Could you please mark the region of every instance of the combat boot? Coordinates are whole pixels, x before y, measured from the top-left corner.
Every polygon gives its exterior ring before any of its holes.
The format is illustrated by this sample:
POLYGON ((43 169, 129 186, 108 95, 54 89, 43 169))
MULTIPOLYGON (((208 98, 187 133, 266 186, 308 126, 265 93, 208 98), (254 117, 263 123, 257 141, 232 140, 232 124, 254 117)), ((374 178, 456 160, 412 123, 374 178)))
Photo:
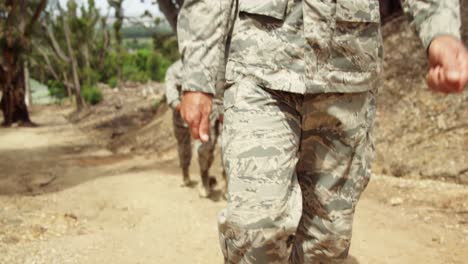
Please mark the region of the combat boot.
POLYGON ((201 171, 201 177, 202 181, 200 186, 199 187, 199 195, 201 198, 205 198, 209 197, 211 193, 210 180, 208 171, 201 171))

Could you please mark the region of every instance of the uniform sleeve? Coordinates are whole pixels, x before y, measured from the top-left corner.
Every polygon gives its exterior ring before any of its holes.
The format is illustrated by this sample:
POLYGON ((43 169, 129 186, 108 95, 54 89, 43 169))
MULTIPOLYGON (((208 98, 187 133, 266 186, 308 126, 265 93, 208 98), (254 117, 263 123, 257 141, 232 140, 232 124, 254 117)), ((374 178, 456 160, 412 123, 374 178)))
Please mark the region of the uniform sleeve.
POLYGON ((434 38, 441 35, 451 35, 461 40, 460 31, 461 26, 460 9, 460 4, 459 0, 401 0, 404 11, 408 14, 411 19, 412 25, 415 27, 424 46, 427 49, 434 38))
POLYGON ((224 70, 225 65, 224 60, 225 47, 227 35, 227 27, 233 4, 235 0, 185 0, 179 15, 178 24, 178 35, 179 47, 183 63, 184 71, 182 85, 184 91, 197 91, 215 95, 216 93, 216 83, 219 78, 219 72, 224 70))
POLYGON ((182 78, 181 75, 182 68, 182 64, 179 60, 177 62, 170 66, 167 71, 166 73, 165 80, 165 88, 167 101, 171 108, 175 109, 181 102, 180 99, 180 93, 178 89, 181 85, 182 78))

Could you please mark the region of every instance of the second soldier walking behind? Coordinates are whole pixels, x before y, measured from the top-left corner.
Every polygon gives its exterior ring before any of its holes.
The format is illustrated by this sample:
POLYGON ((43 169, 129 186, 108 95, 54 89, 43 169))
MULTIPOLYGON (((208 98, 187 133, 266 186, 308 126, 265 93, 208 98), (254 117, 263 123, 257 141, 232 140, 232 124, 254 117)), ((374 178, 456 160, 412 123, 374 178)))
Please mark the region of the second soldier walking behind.
MULTIPOLYGON (((191 140, 190 129, 183 119, 180 113, 181 96, 182 64, 180 60, 170 66, 166 74, 165 83, 167 101, 169 105, 173 110, 173 121, 174 133, 177 141, 179 161, 183 176, 183 186, 190 186, 191 182, 189 173, 189 169, 192 157, 191 140)), ((210 183, 209 171, 213 163, 216 145, 221 129, 221 107, 214 107, 211 116, 211 132, 210 141, 203 143, 201 143, 197 149, 201 178, 202 181, 199 187, 199 195, 204 198, 209 197, 212 191, 210 183)))

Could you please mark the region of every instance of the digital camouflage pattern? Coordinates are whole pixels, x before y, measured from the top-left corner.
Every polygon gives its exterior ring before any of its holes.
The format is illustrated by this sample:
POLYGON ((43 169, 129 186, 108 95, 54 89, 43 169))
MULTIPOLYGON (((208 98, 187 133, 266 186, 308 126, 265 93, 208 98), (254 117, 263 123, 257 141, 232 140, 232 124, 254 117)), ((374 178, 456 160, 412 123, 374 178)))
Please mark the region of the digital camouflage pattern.
POLYGON ((291 255, 291 263, 331 263, 331 259, 345 259, 350 245, 353 216, 356 204, 370 177, 370 167, 373 157, 373 146, 371 138, 371 131, 375 114, 375 92, 314 94, 304 95, 262 88, 254 80, 244 78, 225 91, 225 124, 223 137, 224 159, 225 168, 228 175, 228 206, 220 215, 220 237, 226 263, 256 264, 261 263, 287 263, 291 255))
MULTIPOLYGON (((184 63, 184 89, 216 94, 215 84, 226 63, 226 80, 231 82, 243 77, 253 78, 260 85, 274 89, 299 93, 346 92, 356 92, 374 89, 378 84, 382 66, 383 52, 380 27, 379 0, 264 0, 259 5, 257 1, 245 0, 186 0, 179 16, 178 32, 180 49, 184 63)), ((412 19, 412 23, 417 30, 426 48, 436 35, 447 34, 460 38, 460 16, 458 0, 404 0, 403 5, 405 10, 412 19)))
POLYGON ((226 7, 230 3, 226 0, 193 0, 189 1, 185 1, 178 18, 177 32, 179 44, 179 48, 184 66, 183 86, 185 91, 203 91, 207 93, 216 94, 216 84, 219 78, 218 73, 224 71, 224 57, 226 32, 228 23, 226 18, 230 13, 231 7, 226 7))
POLYGON ((405 0, 401 2, 405 11, 409 16, 413 26, 415 27, 422 41, 425 48, 428 48, 433 38, 440 35, 451 35, 461 39, 460 34, 461 23, 460 12, 460 4, 458 0, 405 0))

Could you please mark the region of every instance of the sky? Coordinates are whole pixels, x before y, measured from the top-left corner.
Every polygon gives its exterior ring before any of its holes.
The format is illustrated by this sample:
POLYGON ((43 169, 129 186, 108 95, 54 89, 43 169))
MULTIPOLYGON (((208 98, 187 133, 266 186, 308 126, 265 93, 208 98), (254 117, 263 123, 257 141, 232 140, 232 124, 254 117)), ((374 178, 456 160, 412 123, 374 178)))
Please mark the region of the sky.
MULTIPOLYGON (((125 16, 133 17, 137 17, 142 15, 146 11, 144 10, 148 10, 154 15, 159 15, 161 14, 157 6, 150 3, 154 0, 144 0, 145 3, 141 3, 141 0, 124 0, 123 5, 124 12, 125 16)), ((100 9, 102 14, 108 14, 109 6, 107 0, 95 0, 96 6, 100 9)), ((62 6, 66 6, 67 0, 59 0, 62 6)), ((88 2, 86 0, 74 0, 79 4, 88 2)), ((112 16, 112 9, 111 14, 112 16)))

